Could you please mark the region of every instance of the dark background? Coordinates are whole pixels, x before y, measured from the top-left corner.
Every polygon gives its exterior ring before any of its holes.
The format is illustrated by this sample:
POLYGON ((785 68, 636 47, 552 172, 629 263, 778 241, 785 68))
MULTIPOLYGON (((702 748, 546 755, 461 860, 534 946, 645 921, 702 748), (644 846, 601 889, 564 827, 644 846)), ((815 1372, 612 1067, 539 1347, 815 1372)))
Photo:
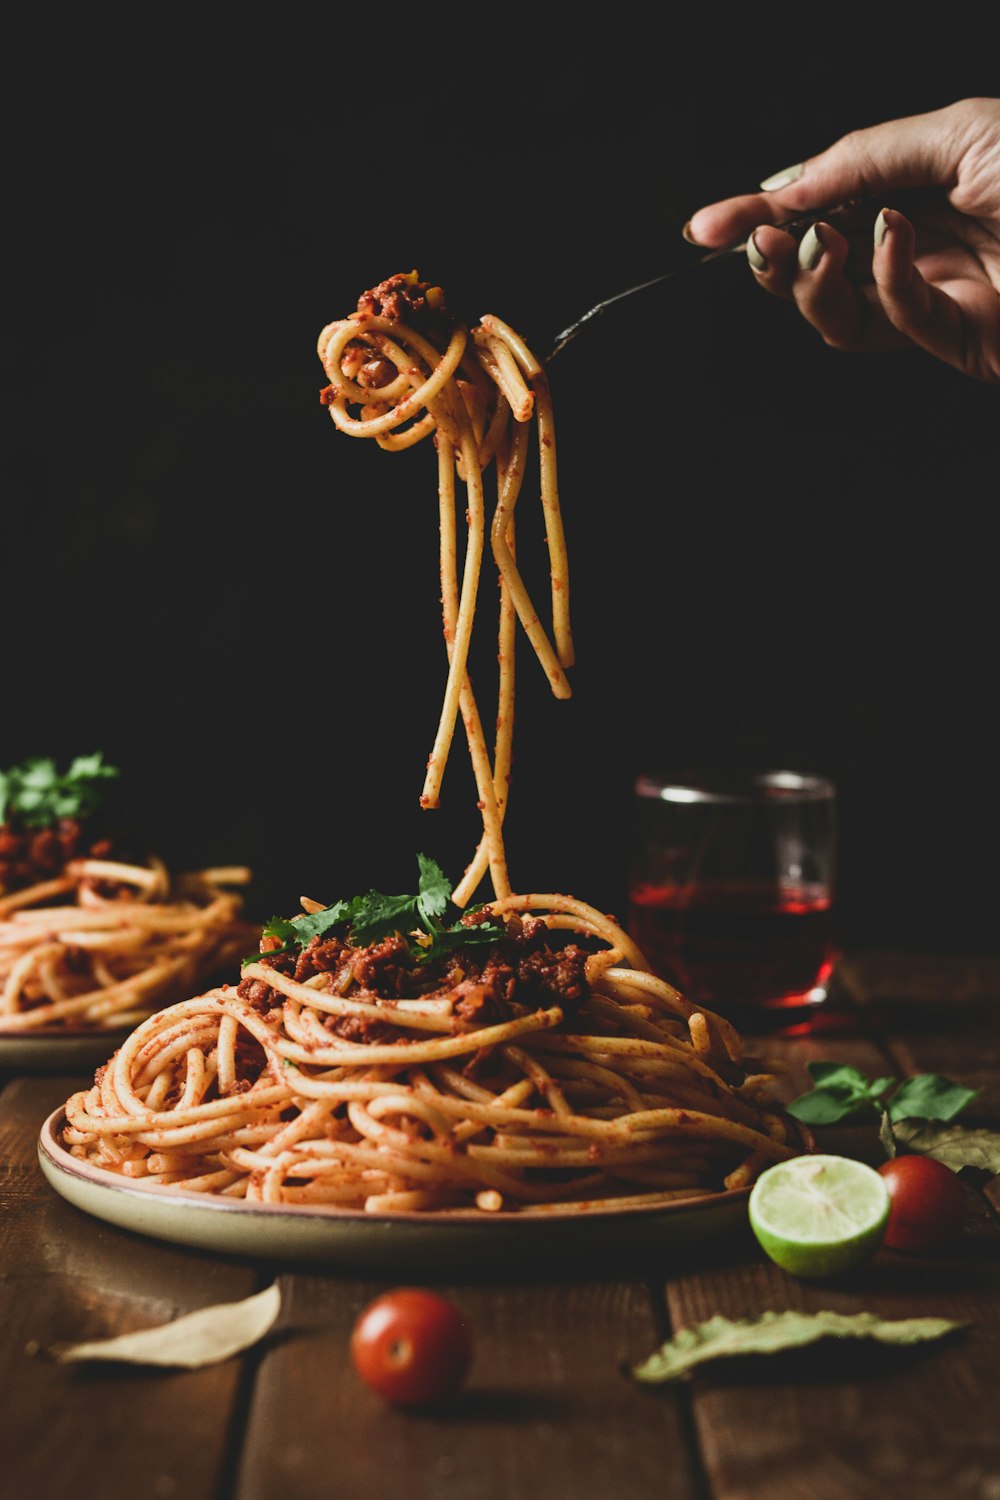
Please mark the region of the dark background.
MULTIPOLYGON (((435 463, 428 443, 396 456, 339 435, 318 403, 317 332, 382 277, 417 266, 469 318, 496 311, 544 352, 559 330, 604 297, 697 257, 680 230, 694 209, 821 149, 849 129, 997 90, 994 47, 953 48, 938 35, 908 53, 843 29, 824 41, 725 24, 711 14, 679 31, 495 36, 503 17, 400 21, 339 11, 315 26, 276 21, 187 30, 146 16, 133 32, 89 20, 15 39, 8 56, 5 185, 8 263, 4 314, 3 691, 0 763, 101 750, 122 770, 134 830, 175 864, 246 859, 257 870, 256 911, 294 911, 303 892, 328 902, 364 888, 409 889, 419 848, 459 876, 479 829, 463 748, 457 748, 436 814, 416 806, 446 676, 438 613, 435 463)), ((601 320, 552 366, 578 653, 572 701, 552 701, 530 654, 522 648, 515 778, 506 839, 515 888, 563 889, 622 912, 633 776, 654 766, 745 763, 828 771, 841 789, 841 935, 848 945, 998 951, 995 540, 998 394, 921 355, 869 358, 831 352, 736 261, 705 266, 601 320)), ((488 706, 489 632, 475 679, 488 706)))

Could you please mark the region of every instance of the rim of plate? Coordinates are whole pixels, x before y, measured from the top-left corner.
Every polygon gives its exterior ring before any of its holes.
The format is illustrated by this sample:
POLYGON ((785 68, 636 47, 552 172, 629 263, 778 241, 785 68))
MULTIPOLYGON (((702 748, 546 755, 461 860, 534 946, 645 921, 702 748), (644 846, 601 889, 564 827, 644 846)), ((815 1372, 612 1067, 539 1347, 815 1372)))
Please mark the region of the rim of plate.
MULTIPOLYGON (((600 1208, 586 1208, 586 1200, 577 1206, 488 1213, 472 1209, 450 1209, 415 1212, 373 1213, 360 1209, 293 1204, 264 1205, 193 1192, 140 1187, 138 1178, 125 1180, 111 1172, 80 1161, 62 1146, 57 1136, 65 1117, 65 1106, 59 1106, 43 1123, 38 1140, 39 1148, 57 1170, 96 1187, 126 1195, 131 1198, 177 1208, 191 1206, 210 1212, 249 1217, 259 1215, 271 1220, 282 1215, 321 1221, 356 1221, 369 1224, 423 1224, 469 1225, 488 1229, 490 1225, 554 1224, 559 1222, 639 1219, 687 1213, 722 1211, 748 1200, 752 1186, 647 1204, 630 1204, 616 1209, 604 1203, 600 1208)), ((802 1134, 805 1150, 814 1149, 807 1133, 795 1122, 802 1134)))
POLYGON ((135 1027, 131 1026, 111 1028, 99 1028, 39 1027, 21 1030, 6 1029, 0 1023, 0 1043, 9 1042, 73 1040, 102 1040, 128 1036, 135 1027))

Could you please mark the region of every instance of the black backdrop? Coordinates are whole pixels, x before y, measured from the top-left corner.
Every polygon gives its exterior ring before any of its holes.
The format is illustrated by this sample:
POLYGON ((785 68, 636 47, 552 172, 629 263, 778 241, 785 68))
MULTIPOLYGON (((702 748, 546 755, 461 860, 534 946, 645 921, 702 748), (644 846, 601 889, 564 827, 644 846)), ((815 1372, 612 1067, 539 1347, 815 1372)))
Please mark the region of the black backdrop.
MULTIPOLYGON (((421 848, 458 875, 477 832, 470 778, 456 754, 438 813, 416 807, 445 677, 437 602, 435 469, 429 444, 396 456, 339 435, 318 403, 317 331, 384 275, 416 266, 471 317, 494 310, 543 349, 561 328, 601 298, 695 258, 680 229, 693 209, 820 149, 849 128, 997 90, 993 47, 953 55, 938 35, 914 57, 845 35, 822 45, 724 27, 710 15, 678 32, 475 41, 428 24, 343 16, 317 24, 265 21, 187 32, 147 18, 134 33, 94 22, 18 38, 9 53, 6 184, 9 252, 3 325, 5 438, 1 762, 102 749, 122 769, 134 827, 172 862, 243 859, 255 866, 257 911, 293 910, 302 892, 328 901, 362 888, 407 889, 421 848)), ((829 771, 841 787, 842 935, 848 944, 997 951, 996 605, 997 393, 922 357, 863 358, 830 352, 735 261, 698 269, 599 322, 552 366, 579 661, 571 702, 554 703, 524 650, 508 846, 515 885, 563 889, 622 910, 633 775, 654 765, 735 762, 829 771)), ((486 693, 488 641, 476 671, 486 693)))

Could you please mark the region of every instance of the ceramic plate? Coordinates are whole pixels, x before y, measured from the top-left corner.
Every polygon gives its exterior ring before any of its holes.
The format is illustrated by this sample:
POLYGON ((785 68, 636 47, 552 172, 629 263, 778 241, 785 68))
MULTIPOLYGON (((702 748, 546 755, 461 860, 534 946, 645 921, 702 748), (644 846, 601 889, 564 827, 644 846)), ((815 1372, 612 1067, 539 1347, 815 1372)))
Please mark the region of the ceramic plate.
POLYGON ((0 1034, 0 1070, 27 1073, 61 1071, 83 1071, 89 1074, 102 1063, 106 1062, 130 1033, 133 1026, 117 1030, 83 1030, 71 1031, 66 1029, 0 1034))
POLYGON ((487 1214, 459 1209, 428 1214, 370 1214, 357 1210, 295 1206, 271 1207, 165 1189, 150 1189, 79 1161, 58 1143, 65 1116, 61 1107, 44 1123, 38 1145, 40 1163, 47 1180, 63 1198, 89 1215, 138 1234, 199 1249, 269 1260, 317 1262, 344 1269, 396 1272, 478 1268, 537 1269, 541 1259, 560 1255, 567 1266, 581 1257, 623 1253, 633 1255, 717 1243, 746 1231, 748 1189, 672 1201, 657 1206, 587 1209, 585 1205, 568 1209, 487 1214))

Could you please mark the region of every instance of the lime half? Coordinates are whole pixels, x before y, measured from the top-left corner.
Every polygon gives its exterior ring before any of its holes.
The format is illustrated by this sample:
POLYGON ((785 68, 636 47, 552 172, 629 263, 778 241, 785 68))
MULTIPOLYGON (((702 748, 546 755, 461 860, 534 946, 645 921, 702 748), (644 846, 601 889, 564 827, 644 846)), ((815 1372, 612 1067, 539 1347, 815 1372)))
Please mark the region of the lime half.
POLYGON ((852 1159, 835 1155, 807 1154, 784 1161, 764 1171, 755 1183, 749 1199, 749 1220, 754 1233, 767 1255, 784 1270, 802 1278, 820 1278, 848 1271, 870 1258, 881 1245, 889 1214, 890 1198, 884 1178, 871 1167, 852 1159))

